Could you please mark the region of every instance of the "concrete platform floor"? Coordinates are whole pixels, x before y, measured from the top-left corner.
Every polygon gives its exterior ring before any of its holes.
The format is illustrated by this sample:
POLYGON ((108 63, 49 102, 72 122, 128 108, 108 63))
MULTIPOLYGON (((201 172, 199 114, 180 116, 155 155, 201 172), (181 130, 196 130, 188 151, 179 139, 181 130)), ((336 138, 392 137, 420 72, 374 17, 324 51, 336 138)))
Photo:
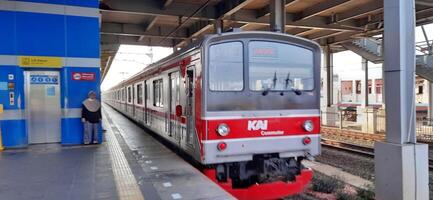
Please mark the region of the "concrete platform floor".
POLYGON ((27 149, 13 150, 8 150, 0 154, 0 199, 9 200, 37 200, 41 199, 48 200, 55 200, 62 199, 66 200, 85 199, 93 200, 94 199, 117 199, 117 193, 110 162, 110 157, 105 144, 97 146, 88 146, 62 147, 58 144, 45 144, 41 145, 31 145, 27 149))
POLYGON ((156 140, 142 129, 120 114, 115 111, 110 107, 104 105, 104 120, 103 125, 105 130, 104 143, 99 145, 83 146, 70 146, 63 147, 59 144, 51 144, 31 145, 25 149, 6 150, 0 153, 0 200, 114 200, 118 199, 123 200, 196 199, 212 199, 219 200, 234 199, 233 197, 208 179, 199 171, 156 140))

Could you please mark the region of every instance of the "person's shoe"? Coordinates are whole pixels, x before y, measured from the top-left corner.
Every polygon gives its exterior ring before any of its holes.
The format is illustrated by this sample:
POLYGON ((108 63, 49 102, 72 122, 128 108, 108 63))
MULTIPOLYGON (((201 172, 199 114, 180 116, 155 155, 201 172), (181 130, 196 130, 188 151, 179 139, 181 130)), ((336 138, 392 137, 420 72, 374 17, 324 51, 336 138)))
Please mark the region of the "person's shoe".
POLYGON ((93 144, 98 144, 98 141, 93 141, 93 144))

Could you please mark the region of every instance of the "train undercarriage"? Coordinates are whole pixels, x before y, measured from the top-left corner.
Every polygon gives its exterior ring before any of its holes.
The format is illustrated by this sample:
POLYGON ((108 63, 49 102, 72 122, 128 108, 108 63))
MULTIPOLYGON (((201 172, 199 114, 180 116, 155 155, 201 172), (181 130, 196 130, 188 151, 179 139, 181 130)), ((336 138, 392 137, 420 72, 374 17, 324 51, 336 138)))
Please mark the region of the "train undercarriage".
POLYGON ((280 199, 284 197, 302 192, 305 187, 311 180, 313 174, 311 170, 303 166, 302 163, 303 157, 293 158, 279 158, 277 154, 266 154, 264 155, 257 155, 253 157, 253 160, 249 161, 219 164, 215 165, 210 169, 206 169, 204 172, 207 176, 227 191, 240 200, 248 200, 280 199))

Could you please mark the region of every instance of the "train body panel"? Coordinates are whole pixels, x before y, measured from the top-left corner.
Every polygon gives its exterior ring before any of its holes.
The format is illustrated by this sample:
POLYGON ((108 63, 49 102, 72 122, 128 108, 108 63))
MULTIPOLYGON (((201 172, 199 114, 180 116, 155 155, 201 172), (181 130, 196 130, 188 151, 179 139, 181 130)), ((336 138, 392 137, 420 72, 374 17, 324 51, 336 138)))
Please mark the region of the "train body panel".
MULTIPOLYGON (((258 190, 257 184, 269 184, 273 182, 294 182, 308 179, 309 173, 301 164, 301 160, 320 154, 320 127, 319 110, 320 88, 320 48, 317 44, 298 37, 283 34, 266 32, 242 32, 208 36, 190 47, 148 67, 141 72, 124 81, 103 94, 104 101, 125 115, 151 130, 184 151, 211 172, 206 174, 216 174, 209 178, 226 187, 230 182, 235 195, 244 190, 255 185, 254 190, 258 190), (280 177, 275 180, 268 177, 280 177)), ((281 195, 290 194, 282 190, 281 195)))

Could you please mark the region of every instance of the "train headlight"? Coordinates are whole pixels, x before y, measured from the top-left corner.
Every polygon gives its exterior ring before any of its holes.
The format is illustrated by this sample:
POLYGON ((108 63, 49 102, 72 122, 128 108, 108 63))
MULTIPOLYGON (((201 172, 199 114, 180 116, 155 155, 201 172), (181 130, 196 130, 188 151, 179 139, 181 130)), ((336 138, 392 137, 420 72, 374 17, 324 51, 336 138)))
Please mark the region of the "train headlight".
POLYGON ((309 120, 307 120, 303 123, 302 127, 303 125, 304 130, 308 132, 312 132, 314 128, 313 122, 309 120))
POLYGON ((217 133, 221 136, 227 136, 229 134, 230 130, 230 129, 227 124, 221 123, 223 124, 219 124, 216 131, 217 131, 217 133))

